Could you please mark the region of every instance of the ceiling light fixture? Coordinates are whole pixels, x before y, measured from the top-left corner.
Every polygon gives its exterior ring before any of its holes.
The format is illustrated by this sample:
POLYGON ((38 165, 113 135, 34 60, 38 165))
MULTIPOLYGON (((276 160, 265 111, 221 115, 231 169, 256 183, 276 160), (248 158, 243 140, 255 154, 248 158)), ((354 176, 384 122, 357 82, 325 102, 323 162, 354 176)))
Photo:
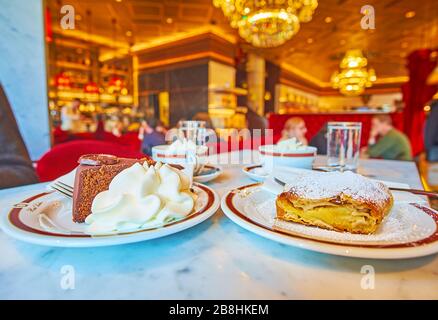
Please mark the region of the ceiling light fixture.
POLYGON ((318 4, 318 0, 274 0, 270 1, 250 0, 213 0, 213 4, 222 10, 224 14, 229 20, 232 27, 238 29, 240 36, 254 46, 264 48, 280 46, 293 37, 299 30, 301 22, 309 22, 318 4))
POLYGON ((416 12, 414 11, 409 11, 405 13, 405 17, 409 19, 414 17, 416 14, 416 12))
POLYGON ((366 87, 371 87, 376 80, 376 75, 374 69, 366 69, 368 62, 360 50, 348 50, 346 53, 340 64, 340 72, 336 71, 331 77, 331 81, 333 88, 338 89, 343 94, 349 96, 356 96, 362 94, 366 87))

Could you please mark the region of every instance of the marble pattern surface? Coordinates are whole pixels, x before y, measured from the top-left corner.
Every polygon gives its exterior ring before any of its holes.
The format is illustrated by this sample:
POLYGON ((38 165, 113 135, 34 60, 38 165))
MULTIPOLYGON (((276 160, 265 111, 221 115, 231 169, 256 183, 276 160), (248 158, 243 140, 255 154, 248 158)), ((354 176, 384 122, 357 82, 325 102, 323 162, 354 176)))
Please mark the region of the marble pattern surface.
POLYGON ((0 0, 0 82, 4 87, 18 123, 19 127, 32 159, 36 160, 40 158, 42 154, 50 148, 49 122, 47 92, 46 64, 43 20, 44 18, 42 0, 0 0))
MULTIPOLYGON (((212 218, 193 228, 161 239, 120 246, 79 249, 42 247, 23 243, 10 238, 0 232, 0 299, 161 299, 308 299, 312 298, 333 299, 379 299, 383 298, 406 299, 438 299, 438 256, 434 255, 422 258, 390 261, 349 258, 317 253, 280 244, 258 236, 243 229, 231 221, 219 210, 212 218), (366 264, 375 268, 375 288, 366 290, 361 288, 361 269, 366 264), (75 274, 75 288, 71 290, 62 290, 62 268, 66 265, 74 266, 75 274)), ((367 160, 361 162, 361 170, 377 174, 383 179, 409 184, 418 189, 421 185, 414 163, 409 162, 367 160)), ((241 173, 241 165, 224 166, 224 174, 209 184, 222 195, 231 188, 253 182, 241 173)), ((5 214, 5 208, 42 189, 43 184, 0 191, 0 202, 1 214, 5 214)))

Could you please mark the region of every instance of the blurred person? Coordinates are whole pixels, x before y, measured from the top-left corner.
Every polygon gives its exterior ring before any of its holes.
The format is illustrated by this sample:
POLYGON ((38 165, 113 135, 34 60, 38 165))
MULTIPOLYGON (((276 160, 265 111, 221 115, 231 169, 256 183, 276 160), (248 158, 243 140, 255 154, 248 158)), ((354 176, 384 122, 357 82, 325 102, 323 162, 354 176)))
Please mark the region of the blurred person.
POLYGON ((0 189, 14 187, 28 184, 37 183, 38 179, 34 169, 27 150, 21 135, 19 131, 17 123, 3 88, 0 83, 0 178, 0 189))
POLYGON ((328 133, 327 123, 325 123, 320 129, 316 135, 310 140, 309 145, 317 148, 317 153, 322 155, 326 155, 327 153, 327 141, 328 137, 327 133, 328 133))
POLYGON ((131 121, 129 117, 127 116, 123 116, 122 119, 122 129, 123 127, 122 132, 125 133, 129 131, 130 130, 128 130, 131 123, 131 121))
POLYGON ((362 148, 362 157, 383 158, 381 159, 396 160, 412 160, 412 154, 410 142, 406 135, 393 127, 392 118, 386 114, 379 115, 375 115, 372 119, 370 136, 368 142, 368 147, 362 148))
MULTIPOLYGON (((213 124, 211 118, 208 113, 209 112, 198 112, 190 119, 193 121, 204 121, 205 123, 206 128, 213 128, 213 124)), ((179 121, 183 121, 186 119, 182 119, 179 121)))
POLYGON ((72 102, 71 104, 66 105, 62 107, 61 112, 61 129, 65 131, 78 132, 80 131, 81 125, 81 114, 79 110, 79 108, 81 104, 81 100, 77 98, 75 98, 72 102))
POLYGON ((293 117, 289 119, 286 122, 282 131, 282 136, 280 140, 279 141, 287 140, 293 138, 295 138, 304 145, 308 145, 308 142, 305 136, 307 132, 307 127, 306 129, 305 121, 300 117, 293 117))
POLYGON ((157 122, 156 131, 164 135, 166 135, 168 131, 168 130, 164 125, 162 121, 158 120, 157 122))
POLYGON ((97 114, 96 117, 96 126, 95 135, 96 139, 101 140, 103 140, 105 136, 105 128, 104 115, 100 114, 97 114))
POLYGON ((428 161, 434 162, 438 161, 438 100, 434 100, 431 104, 431 108, 430 112, 426 121, 425 132, 425 141, 426 157, 428 161))
POLYGON ((121 121, 118 116, 111 116, 105 123, 105 131, 111 132, 114 136, 119 137, 122 135, 123 127, 123 125, 121 121))
POLYGON ((141 147, 143 153, 150 156, 152 155, 152 147, 160 145, 166 144, 165 137, 163 133, 158 131, 157 128, 164 127, 160 121, 156 119, 152 118, 146 121, 142 121, 142 124, 139 131, 139 139, 143 141, 141 147))
POLYGON ((263 131, 268 127, 267 119, 265 117, 261 116, 251 108, 248 108, 248 110, 246 116, 246 121, 247 127, 250 131, 254 129, 261 129, 263 133, 263 131))

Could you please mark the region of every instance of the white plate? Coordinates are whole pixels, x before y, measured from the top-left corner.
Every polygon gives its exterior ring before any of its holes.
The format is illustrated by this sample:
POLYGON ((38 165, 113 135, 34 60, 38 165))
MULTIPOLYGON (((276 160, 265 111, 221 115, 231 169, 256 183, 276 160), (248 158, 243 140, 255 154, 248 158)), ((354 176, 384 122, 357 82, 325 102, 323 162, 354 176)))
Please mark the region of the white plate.
POLYGON ((218 166, 206 165, 205 165, 203 170, 202 169, 201 173, 193 177, 193 180, 197 182, 202 183, 208 182, 215 179, 222 174, 222 168, 218 166), (204 174, 203 171, 205 172, 207 169, 208 171, 207 172, 213 170, 215 171, 207 174, 204 174))
POLYGON ((412 258, 438 253, 438 213, 433 209, 417 204, 411 203, 395 202, 392 210, 382 223, 376 233, 372 235, 351 234, 346 232, 338 232, 275 219, 275 202, 276 196, 260 187, 260 184, 253 184, 230 191, 222 200, 222 210, 231 220, 244 228, 261 236, 281 243, 319 252, 337 255, 353 257, 383 259, 393 259, 412 258))
POLYGON ((136 242, 153 239, 176 233, 194 226, 206 220, 216 212, 220 205, 220 199, 216 192, 207 186, 194 183, 193 188, 197 196, 194 212, 182 220, 175 221, 158 228, 135 230, 130 232, 116 233, 106 235, 92 236, 84 233, 84 224, 77 224, 72 221, 71 206, 71 200, 55 192, 44 192, 36 195, 14 206, 10 212, 1 216, 0 221, 0 226, 5 233, 19 240, 40 245, 60 247, 91 247, 117 245, 136 242), (40 226, 39 219, 42 213, 49 216, 56 226, 50 232, 40 226))
POLYGON ((249 166, 246 166, 242 168, 243 173, 249 177, 251 179, 257 182, 263 182, 269 174, 263 170, 263 169, 262 165, 253 165, 249 166))

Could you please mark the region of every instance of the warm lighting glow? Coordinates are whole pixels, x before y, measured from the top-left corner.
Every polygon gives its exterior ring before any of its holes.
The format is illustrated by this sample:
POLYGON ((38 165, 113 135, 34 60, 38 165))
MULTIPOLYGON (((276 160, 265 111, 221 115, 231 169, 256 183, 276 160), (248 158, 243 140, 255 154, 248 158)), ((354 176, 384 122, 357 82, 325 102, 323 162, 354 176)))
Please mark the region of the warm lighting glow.
POLYGON ((429 112, 431 109, 430 105, 426 105, 425 107, 424 105, 424 110, 425 112, 429 112))
POLYGON ((169 18, 166 19, 166 23, 171 24, 173 23, 173 19, 169 17, 169 18))
POLYGON ((309 22, 318 4, 318 0, 298 0, 276 1, 240 0, 213 0, 213 3, 216 7, 221 8, 224 14, 230 21, 232 27, 238 29, 240 36, 248 42, 257 47, 275 47, 281 45, 291 38, 298 32, 301 22, 309 22))
POLYGON ((98 85, 94 82, 91 81, 86 84, 85 84, 84 88, 84 92, 87 93, 99 93, 99 89, 98 85))
POLYGON ((55 86, 59 89, 70 88, 71 84, 70 78, 63 72, 61 72, 55 76, 55 86))
POLYGON ((314 42, 313 38, 308 38, 307 41, 308 44, 312 44, 314 42))
POLYGON ((123 85, 123 80, 118 76, 113 76, 109 81, 109 83, 108 83, 110 91, 115 92, 115 91, 119 91, 122 89, 123 85))
POLYGON ((128 30, 127 32, 126 30, 126 35, 127 37, 131 37, 132 35, 132 31, 128 30))
POLYGON ((327 23, 330 23, 334 20, 332 18, 328 16, 329 17, 327 17, 323 20, 327 23))
POLYGON ((427 84, 430 85, 437 85, 438 83, 438 66, 434 68, 434 69, 427 79, 427 84))
POLYGON ((366 69, 368 62, 360 50, 348 50, 340 64, 340 72, 336 71, 332 76, 331 81, 333 88, 339 89, 342 94, 350 96, 356 96, 362 94, 366 87, 371 87, 372 85, 377 79, 374 69, 366 69))
POLYGON ((409 11, 405 13, 405 17, 409 19, 409 18, 413 18, 416 14, 415 11, 409 11))

